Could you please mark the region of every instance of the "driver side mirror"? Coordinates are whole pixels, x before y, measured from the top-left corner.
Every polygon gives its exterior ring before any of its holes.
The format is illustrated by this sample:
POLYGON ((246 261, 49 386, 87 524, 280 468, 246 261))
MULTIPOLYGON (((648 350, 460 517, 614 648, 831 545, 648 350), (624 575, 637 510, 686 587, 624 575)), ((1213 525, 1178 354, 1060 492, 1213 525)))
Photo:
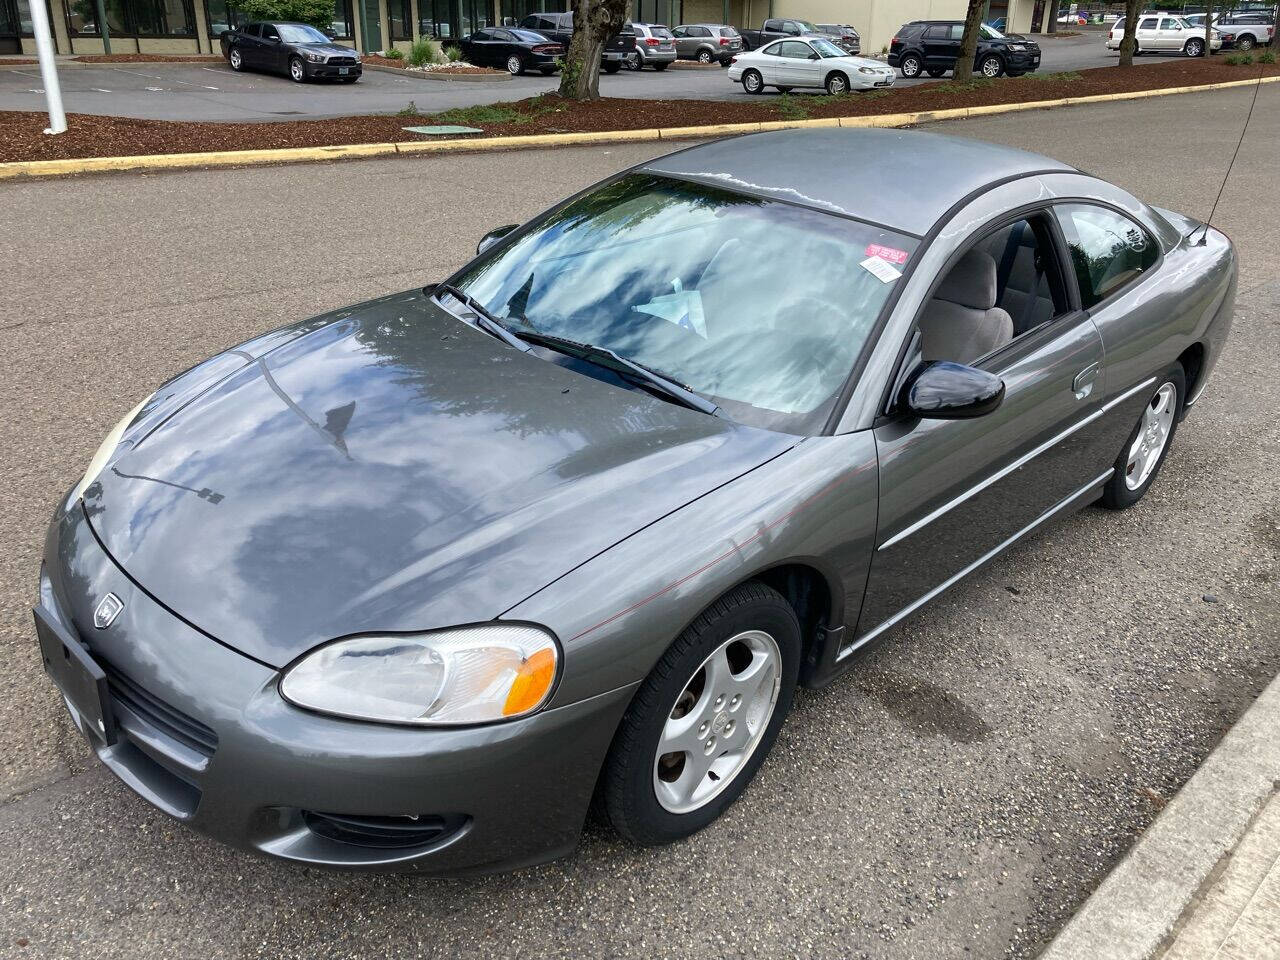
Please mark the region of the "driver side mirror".
POLYGON ((509 224, 492 230, 484 235, 479 242, 476 249, 476 254, 481 254, 500 240, 518 228, 519 224, 509 224))
POLYGON ((983 416, 992 412, 1000 406, 1005 394, 1005 383, 998 377, 980 369, 949 361, 928 361, 920 364, 903 385, 899 398, 899 408, 922 418, 933 419, 965 419, 983 416))

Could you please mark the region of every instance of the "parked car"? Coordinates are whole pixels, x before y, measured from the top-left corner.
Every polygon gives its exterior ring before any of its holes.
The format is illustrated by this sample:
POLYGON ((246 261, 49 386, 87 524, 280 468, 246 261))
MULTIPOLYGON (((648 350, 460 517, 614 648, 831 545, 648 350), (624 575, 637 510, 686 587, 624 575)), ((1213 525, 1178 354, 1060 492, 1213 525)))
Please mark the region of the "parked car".
POLYGON ((673 31, 678 58, 696 61, 707 64, 718 62, 727 68, 732 57, 743 50, 743 41, 736 28, 728 25, 707 23, 703 24, 688 24, 677 26, 673 31))
MULTIPOLYGON (((541 34, 549 40, 558 43, 567 51, 572 38, 573 28, 573 12, 543 12, 526 16, 519 24, 520 29, 531 30, 541 34)), ((635 36, 625 30, 609 39, 602 53, 601 64, 606 73, 614 74, 621 70, 625 60, 635 49, 635 36)))
MULTIPOLYGON (((453 875, 526 866, 570 852, 594 798, 620 835, 641 846, 680 840, 716 820, 739 797, 776 743, 797 686, 829 683, 911 614, 1022 539, 1094 501, 1121 510, 1147 494, 1226 345, 1236 290, 1237 257, 1226 235, 1054 160, 994 144, 913 131, 821 128, 721 139, 640 163, 517 227, 492 231, 482 254, 445 279, 268 332, 177 375, 122 418, 55 512, 44 543, 34 624, 44 664, 77 728, 123 784, 174 818, 230 844, 302 865, 453 875)), ((742 830, 788 831, 788 818, 753 810, 742 830)), ((804 765, 809 735, 788 740, 789 766, 804 765)), ((1136 538, 1141 524, 1127 523, 1110 536, 1136 538)))
MULTIPOLYGON (((1179 53, 1189 57, 1198 57, 1204 54, 1204 31, 1202 26, 1198 29, 1194 28, 1182 18, 1165 14, 1140 15, 1135 32, 1135 56, 1153 53, 1179 53)), ((1122 18, 1113 25, 1105 43, 1108 49, 1119 50, 1122 44, 1126 20, 1122 18)), ((1223 41, 1220 33, 1214 29, 1211 38, 1211 51, 1222 48, 1223 41)))
POLYGON ((834 96, 854 90, 893 86, 895 78, 894 70, 877 61, 850 55, 827 38, 815 36, 774 41, 755 51, 741 53, 732 59, 727 76, 732 82, 740 82, 747 93, 760 94, 768 87, 774 87, 784 93, 796 88, 819 88, 834 96))
POLYGON ((1224 16, 1216 20, 1215 27, 1221 36, 1224 47, 1233 47, 1246 52, 1252 50, 1255 46, 1272 44, 1275 34, 1275 24, 1270 15, 1241 13, 1224 16))
MULTIPOLYGON (((953 68, 960 54, 964 30, 963 21, 915 21, 901 27, 891 42, 887 62, 900 70, 905 78, 917 77, 923 72, 936 79, 953 68)), ((992 78, 1005 74, 1016 77, 1036 70, 1041 62, 1041 49, 1036 42, 1021 36, 1006 36, 985 23, 980 25, 974 68, 981 75, 992 78)))
POLYGON ((363 73, 360 57, 354 50, 336 43, 315 27, 302 23, 254 21, 223 34, 220 39, 223 54, 233 70, 255 69, 283 73, 299 83, 315 79, 334 79, 347 83, 355 83, 363 73))
POLYGON ((760 30, 741 29, 739 32, 743 40, 744 49, 749 51, 757 49, 763 45, 777 39, 805 36, 818 36, 822 35, 817 26, 809 21, 783 18, 771 18, 764 20, 760 30))
POLYGON ((464 58, 470 63, 480 66, 491 66, 505 69, 513 75, 520 75, 529 70, 536 70, 546 75, 552 74, 564 52, 563 46, 534 31, 508 27, 489 27, 477 31, 461 39, 459 45, 464 58))
POLYGON ((666 69, 677 58, 675 39, 670 29, 664 24, 628 23, 624 29, 624 34, 629 30, 634 38, 634 48, 624 60, 625 65, 631 70, 640 70, 648 66, 659 72, 666 69))
POLYGON ((846 24, 827 24, 816 24, 818 31, 851 55, 858 55, 860 51, 860 35, 853 26, 846 24))
POLYGON ((1060 25, 1084 26, 1088 24, 1088 14, 1078 12, 1076 13, 1068 13, 1058 17, 1057 22, 1060 25))

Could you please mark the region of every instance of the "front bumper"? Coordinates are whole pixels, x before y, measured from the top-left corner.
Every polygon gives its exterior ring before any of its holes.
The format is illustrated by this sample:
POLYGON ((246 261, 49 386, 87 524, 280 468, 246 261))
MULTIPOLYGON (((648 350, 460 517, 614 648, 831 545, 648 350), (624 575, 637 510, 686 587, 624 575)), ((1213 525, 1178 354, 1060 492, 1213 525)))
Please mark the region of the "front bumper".
POLYGON ((1008 51, 1006 62, 1006 71, 1017 72, 1029 72, 1037 70, 1041 61, 1041 52, 1037 50, 1029 50, 1024 52, 1008 51))
POLYGON ((305 62, 305 69, 308 77, 318 79, 333 79, 359 77, 363 74, 361 64, 331 65, 324 63, 317 63, 305 62))
POLYGON ((79 505, 52 522, 46 541, 41 593, 45 612, 81 642, 109 677, 116 742, 108 747, 67 699, 73 718, 103 763, 144 799, 196 829, 233 846, 305 864, 347 869, 412 871, 453 876, 517 868, 562 856, 575 847, 603 758, 635 685, 509 723, 465 728, 419 729, 348 721, 307 712, 286 704, 277 691, 279 671, 237 653, 184 622, 132 583, 99 546, 79 505), (369 831, 350 833, 350 823, 393 827, 413 842, 390 846, 371 842, 369 831), (123 601, 123 609, 106 630, 93 627, 93 609, 109 591, 123 601))

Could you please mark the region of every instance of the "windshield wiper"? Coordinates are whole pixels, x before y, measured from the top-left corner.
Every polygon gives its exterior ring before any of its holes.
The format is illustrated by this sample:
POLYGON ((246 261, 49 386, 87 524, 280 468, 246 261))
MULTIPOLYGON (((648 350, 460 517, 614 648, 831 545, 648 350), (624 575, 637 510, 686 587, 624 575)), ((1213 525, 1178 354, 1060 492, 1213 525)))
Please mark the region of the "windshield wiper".
POLYGON ((653 389, 688 407, 713 416, 719 416, 720 407, 712 401, 656 371, 620 355, 608 348, 552 335, 529 331, 518 331, 513 335, 525 341, 592 362, 625 376, 634 377, 653 389))
POLYGON ((477 301, 458 288, 450 284, 438 284, 433 291, 438 300, 440 294, 447 294, 462 303, 474 313, 476 325, 486 332, 523 352, 529 352, 530 346, 517 336, 504 324, 477 301))

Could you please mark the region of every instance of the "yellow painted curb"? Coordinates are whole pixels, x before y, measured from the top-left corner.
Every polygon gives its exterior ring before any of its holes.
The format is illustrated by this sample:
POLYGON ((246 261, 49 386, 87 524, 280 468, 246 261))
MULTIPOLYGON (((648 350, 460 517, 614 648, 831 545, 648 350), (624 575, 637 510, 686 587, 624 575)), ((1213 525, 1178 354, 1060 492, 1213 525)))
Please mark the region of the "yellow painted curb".
POLYGON ((571 133, 412 142, 360 144, 294 148, 89 158, 0 163, 0 179, 51 177, 114 171, 162 170, 311 162, 403 154, 422 154, 493 151, 656 140, 696 139, 776 130, 821 127, 900 127, 951 119, 984 116, 1032 110, 1219 90, 1280 82, 1280 75, 1210 84, 972 107, 895 114, 740 123, 671 128, 571 133))

